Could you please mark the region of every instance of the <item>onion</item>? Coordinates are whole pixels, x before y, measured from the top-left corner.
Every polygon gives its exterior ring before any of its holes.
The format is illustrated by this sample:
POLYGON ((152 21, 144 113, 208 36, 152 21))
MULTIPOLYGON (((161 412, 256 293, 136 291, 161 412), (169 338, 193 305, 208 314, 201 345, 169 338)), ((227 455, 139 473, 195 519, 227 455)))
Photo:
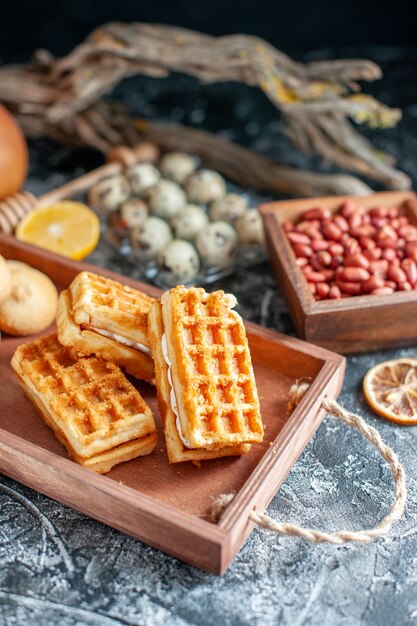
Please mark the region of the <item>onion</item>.
POLYGON ((20 190, 26 178, 28 165, 28 151, 25 139, 21 130, 14 118, 4 107, 0 105, 0 199, 13 194, 20 190))

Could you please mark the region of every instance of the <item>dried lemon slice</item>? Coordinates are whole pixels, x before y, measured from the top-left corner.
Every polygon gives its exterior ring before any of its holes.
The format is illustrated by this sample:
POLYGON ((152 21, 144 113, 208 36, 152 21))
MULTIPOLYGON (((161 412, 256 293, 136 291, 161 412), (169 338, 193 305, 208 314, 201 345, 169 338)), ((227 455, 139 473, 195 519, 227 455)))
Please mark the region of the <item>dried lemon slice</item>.
POLYGON ((389 420, 402 425, 417 425, 417 358, 404 358, 396 360, 383 362, 370 369, 363 380, 363 388, 366 400, 370 406, 376 413, 389 420))
POLYGON ((80 260, 84 258, 94 250, 98 243, 100 235, 100 225, 98 217, 90 208, 81 203, 73 201, 61 201, 49 206, 36 208, 27 214, 19 224, 16 231, 16 236, 19 240, 36 245, 75 260, 80 260))

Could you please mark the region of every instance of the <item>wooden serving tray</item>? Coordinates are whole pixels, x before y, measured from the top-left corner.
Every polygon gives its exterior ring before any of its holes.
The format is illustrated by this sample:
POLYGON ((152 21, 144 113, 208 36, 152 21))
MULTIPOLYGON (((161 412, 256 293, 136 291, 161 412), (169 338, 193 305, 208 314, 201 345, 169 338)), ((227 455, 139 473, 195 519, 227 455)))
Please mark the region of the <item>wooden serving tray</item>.
MULTIPOLYGON (((64 449, 41 420, 31 403, 24 395, 9 364, 16 347, 28 339, 3 337, 0 346, 0 374, 2 397, 0 416, 0 471, 18 481, 98 520, 198 567, 217 574, 224 572, 253 528, 253 523, 248 522, 248 513, 254 509, 264 509, 270 501, 307 444, 323 418, 320 402, 324 395, 333 398, 337 396, 342 384, 345 366, 344 357, 247 322, 247 329, 266 431, 265 441, 242 457, 202 462, 200 469, 190 463, 170 465, 167 460, 155 390, 144 382, 136 385, 153 409, 159 430, 159 441, 154 454, 118 465, 107 475, 101 476, 69 460, 64 449), (313 384, 291 416, 287 415, 288 392, 291 385, 300 377, 309 377, 313 384), (209 521, 213 500, 221 494, 232 492, 238 494, 217 525, 209 521)), ((155 296, 159 293, 156 289, 91 265, 77 263, 17 241, 11 237, 0 235, 0 255, 26 262, 48 274, 60 290, 67 286, 78 272, 87 269, 114 278, 155 296)), ((53 331, 53 326, 44 333, 53 331)))
POLYGON ((314 301, 302 271, 295 263, 295 255, 281 225, 287 220, 294 221, 305 211, 316 206, 326 207, 335 213, 343 202, 350 199, 355 201, 367 211, 381 204, 390 208, 403 205, 411 222, 417 226, 417 196, 411 192, 383 192, 365 196, 336 196, 308 199, 278 201, 262 205, 260 209, 264 222, 270 259, 298 333, 302 338, 329 349, 346 354, 356 353, 392 347, 408 346, 417 342, 417 290, 378 296, 374 295, 352 297, 339 300, 314 301))

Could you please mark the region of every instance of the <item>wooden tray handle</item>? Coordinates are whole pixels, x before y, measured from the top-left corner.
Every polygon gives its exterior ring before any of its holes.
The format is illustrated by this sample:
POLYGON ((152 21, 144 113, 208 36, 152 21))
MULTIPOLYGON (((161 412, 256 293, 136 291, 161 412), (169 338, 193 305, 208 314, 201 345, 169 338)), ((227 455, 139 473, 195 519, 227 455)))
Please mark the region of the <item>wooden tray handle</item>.
MULTIPOLYGON (((287 523, 279 523, 264 513, 253 511, 249 513, 249 518, 261 527, 281 535, 294 536, 302 538, 314 543, 320 543, 343 544, 348 542, 367 543, 385 534, 390 530, 393 523, 401 518, 405 509, 406 497, 405 471, 393 450, 383 442, 377 430, 368 424, 359 416, 346 410, 333 400, 324 398, 321 405, 329 414, 359 431, 376 449, 389 466, 392 474, 394 485, 394 500, 388 514, 373 528, 361 531, 352 532, 343 530, 338 532, 328 533, 287 523)), ((217 522, 236 494, 223 494, 213 503, 212 512, 212 521, 217 522)), ((299 389, 294 392, 299 395, 299 389)))

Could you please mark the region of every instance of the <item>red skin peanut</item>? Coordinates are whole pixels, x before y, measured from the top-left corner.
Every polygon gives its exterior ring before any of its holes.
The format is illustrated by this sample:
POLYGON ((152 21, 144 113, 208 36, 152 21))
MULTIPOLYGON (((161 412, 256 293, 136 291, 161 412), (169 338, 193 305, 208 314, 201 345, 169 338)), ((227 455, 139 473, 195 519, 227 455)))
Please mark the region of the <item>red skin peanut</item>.
POLYGON ((325 238, 329 240, 338 241, 341 239, 343 233, 341 229, 335 224, 328 220, 322 221, 321 231, 325 238))
POLYGON ((316 291, 316 284, 311 282, 308 282, 308 285, 312 294, 315 295, 316 291))
POLYGON ((399 238, 398 240, 397 238, 396 247, 397 251, 405 249, 406 244, 406 240, 403 238, 399 238))
POLYGON ((367 294, 370 293, 376 289, 383 287, 385 284, 385 282, 383 278, 376 276, 371 276, 368 280, 363 283, 362 284, 362 289, 363 293, 367 294))
POLYGON ((400 237, 405 239, 408 242, 417 241, 417 228, 411 225, 405 225, 407 226, 402 226, 398 229, 398 233, 400 237))
POLYGON ((416 285, 417 281, 417 266, 416 262, 410 259, 404 259, 401 265, 407 277, 407 281, 414 287, 416 285))
POLYGON ((383 286, 385 287, 378 288, 372 291, 371 294, 374 295, 386 295, 394 293, 394 291, 391 287, 383 286))
POLYGON ((297 259, 296 257, 296 262, 297 266, 301 268, 306 266, 308 263, 308 259, 304 257, 298 257, 297 259))
POLYGON ((352 231, 358 228, 362 225, 363 222, 362 217, 358 212, 354 212, 349 216, 348 221, 350 229, 351 234, 353 232, 352 231))
POLYGON ((282 224, 282 229, 287 233, 288 233, 294 230, 294 228, 295 228, 293 223, 289 221, 287 221, 282 224))
POLYGON ((308 237, 305 233, 301 233, 292 231, 292 232, 287 233, 287 236, 289 240, 293 243, 300 244, 310 245, 311 241, 310 237, 308 237))
POLYGON ((329 248, 329 252, 330 252, 332 256, 336 256, 343 255, 344 251, 344 247, 341 244, 337 243, 332 243, 329 248))
POLYGON ((357 282, 351 282, 341 281, 337 280, 337 285, 342 292, 349 295, 353 296, 358 295, 361 293, 361 283, 357 282))
MULTIPOLYGON (((316 252, 322 250, 327 250, 331 247, 331 243, 323 239, 313 239, 311 243, 311 245, 312 249, 316 252)), ((322 237, 321 232, 320 235, 322 237)))
POLYGON ((397 243, 396 239, 393 239, 382 232, 378 234, 377 238, 377 242, 378 246, 384 249, 387 248, 396 248, 396 243, 397 243))
POLYGON ((365 236, 361 236, 360 238, 359 236, 359 243, 362 249, 365 250, 369 250, 374 249, 378 246, 377 245, 375 241, 369 237, 365 236))
POLYGON ((378 206, 370 210, 369 213, 371 217, 386 218, 388 215, 388 210, 386 207, 382 206, 378 206))
POLYGON ((326 282, 331 282, 329 281, 333 280, 334 275, 334 271, 331 269, 324 269, 320 271, 322 273, 324 277, 326 282))
POLYGON ((345 218, 341 215, 335 215, 333 219, 334 224, 336 224, 342 232, 348 232, 350 227, 349 228, 349 224, 345 218))
POLYGON ((391 220, 396 218, 399 217, 399 212, 398 208, 391 208, 388 213, 389 217, 391 220))
POLYGON ((375 248, 373 249, 364 250, 363 252, 363 256, 365 256, 369 261, 381 259, 382 255, 382 250, 379 248, 375 248))
POLYGON ((397 250, 397 256, 399 260, 403 260, 405 257, 405 250, 399 249, 401 250, 397 250))
POLYGON ((330 266, 332 259, 332 255, 327 251, 321 251, 317 253, 317 258, 322 268, 330 266))
POLYGON ((401 291, 410 291, 414 288, 412 286, 409 282, 405 282, 398 285, 398 290, 401 291))
POLYGON ((395 249, 391 248, 387 248, 383 250, 382 254, 382 258, 387 260, 388 261, 392 261, 397 258, 397 253, 395 249))
POLYGON ((314 221, 302 221, 298 223, 295 227, 295 231, 299 232, 303 232, 307 234, 307 235, 311 237, 310 232, 316 233, 319 232, 320 224, 321 223, 317 220, 312 220, 314 221))
POLYGON ((346 200, 343 204, 340 210, 340 213, 343 217, 348 218, 353 214, 358 213, 358 208, 355 202, 351 200, 346 200))
POLYGON ((357 240, 353 238, 349 237, 349 238, 344 244, 344 248, 345 254, 350 255, 361 252, 360 251, 360 246, 357 240))
POLYGON ((407 282, 407 278, 406 274, 402 268, 395 265, 391 264, 390 264, 387 275, 388 279, 392 281, 397 284, 403 283, 407 282))
POLYGON ((358 238, 362 236, 367 237, 373 237, 378 234, 377 233, 377 229, 371 224, 365 224, 363 225, 355 228, 351 228, 351 232, 350 230, 351 235, 358 238))
POLYGON ((405 248, 406 256, 411 259, 417 262, 417 242, 409 242, 411 243, 407 243, 405 248))
POLYGON ((314 271, 313 267, 309 264, 308 264, 306 265, 305 265, 301 268, 304 275, 307 277, 308 274, 314 271))
POLYGON ((293 247, 294 252, 297 257, 311 257, 313 253, 313 251, 311 247, 307 245, 303 244, 295 243, 293 247))
POLYGON ((368 225, 366 224, 371 224, 371 217, 368 212, 363 215, 363 224, 368 225))
POLYGON ((362 283, 370 278, 370 273, 365 269, 361 267, 345 267, 343 271, 340 275, 341 280, 349 283, 354 282, 362 283))
POLYGON ((334 269, 335 269, 342 265, 344 261, 344 257, 341 255, 336 255, 332 257, 331 268, 334 269))
POLYGON ((390 280, 386 280, 385 282, 385 286, 393 289, 394 292, 397 288, 397 283, 393 281, 390 280))
POLYGON ((388 219, 383 217, 372 217, 371 220, 372 225, 379 229, 381 229, 388 224, 388 219))
POLYGON ((305 220, 319 220, 328 219, 331 217, 331 213, 329 209, 324 208, 320 207, 318 207, 309 210, 303 213, 302 218, 305 220))
POLYGON ((341 297, 341 293, 340 288, 336 285, 332 285, 330 288, 328 296, 329 299, 340 299, 341 297))
POLYGON ((316 283, 325 282, 325 278, 321 272, 317 272, 313 271, 307 274, 307 279, 309 283, 316 283))
POLYGON ((388 224, 382 228, 380 234, 382 234, 387 237, 391 239, 396 240, 398 239, 398 236, 394 228, 389 224, 388 224))
POLYGON ((324 299, 328 296, 330 290, 330 286, 326 283, 324 282, 322 283, 317 283, 316 290, 317 295, 324 299))
POLYGON ((373 274, 385 277, 388 270, 388 261, 384 259, 380 259, 382 260, 371 261, 370 264, 369 271, 373 274))
POLYGON ((360 267, 366 270, 369 268, 370 264, 369 260, 363 255, 359 253, 354 253, 356 254, 351 254, 346 256, 344 262, 345 267, 360 267))

